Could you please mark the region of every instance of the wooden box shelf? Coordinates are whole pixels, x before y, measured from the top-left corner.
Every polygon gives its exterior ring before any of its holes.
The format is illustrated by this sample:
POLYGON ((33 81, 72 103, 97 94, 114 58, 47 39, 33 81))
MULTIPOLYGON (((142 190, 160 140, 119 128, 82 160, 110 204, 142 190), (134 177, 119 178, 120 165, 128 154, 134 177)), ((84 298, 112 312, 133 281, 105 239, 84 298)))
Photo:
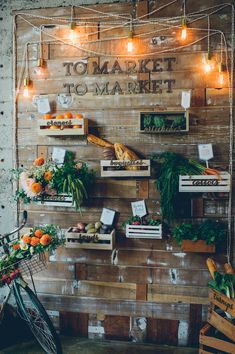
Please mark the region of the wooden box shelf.
POLYGON ((173 111, 169 112, 163 111, 158 112, 140 112, 139 131, 142 133, 160 134, 179 133, 189 132, 189 116, 188 111, 173 111))
POLYGON ((66 238, 65 247, 69 248, 84 249, 108 250, 113 250, 115 243, 115 229, 113 229, 111 233, 107 234, 101 234, 97 233, 93 234, 87 233, 73 232, 73 228, 71 226, 66 232, 66 238), (91 241, 85 241, 86 238, 91 241), (85 239, 82 241, 83 237, 85 239))
POLYGON ((219 338, 215 337, 215 331, 211 325, 207 324, 201 329, 200 333, 199 340, 200 345, 199 354, 206 354, 206 353, 210 354, 215 353, 214 349, 227 353, 235 353, 235 344, 230 341, 227 339, 221 336, 219 338), (208 348, 213 348, 213 351, 209 351, 210 349, 208 348))
POLYGON ((87 134, 88 130, 88 120, 83 118, 78 119, 74 118, 72 119, 53 119, 47 120, 43 119, 39 120, 38 125, 38 131, 39 135, 50 136, 64 136, 83 135, 87 134))
POLYGON ((52 195, 46 195, 42 198, 36 198, 35 201, 38 204, 48 206, 56 206, 71 207, 73 206, 72 201, 72 196, 70 196, 63 194, 58 194, 60 195, 56 195, 50 196, 52 195))
POLYGON ((161 224, 156 226, 144 225, 128 225, 130 224, 126 225, 126 237, 129 238, 137 238, 156 239, 162 239, 162 226, 161 224))
POLYGON ((101 177, 149 177, 150 175, 150 160, 124 160, 126 161, 118 160, 102 160, 100 161, 101 171, 101 177))
POLYGON ((221 178, 220 179, 216 176, 212 175, 181 175, 179 178, 179 192, 229 192, 230 190, 230 183, 231 178, 230 174, 226 172, 221 172, 223 173, 220 173, 221 178))
POLYGON ((215 245, 213 244, 205 244, 207 243, 203 240, 191 241, 193 240, 182 240, 182 242, 181 249, 185 252, 211 253, 215 253, 215 245))

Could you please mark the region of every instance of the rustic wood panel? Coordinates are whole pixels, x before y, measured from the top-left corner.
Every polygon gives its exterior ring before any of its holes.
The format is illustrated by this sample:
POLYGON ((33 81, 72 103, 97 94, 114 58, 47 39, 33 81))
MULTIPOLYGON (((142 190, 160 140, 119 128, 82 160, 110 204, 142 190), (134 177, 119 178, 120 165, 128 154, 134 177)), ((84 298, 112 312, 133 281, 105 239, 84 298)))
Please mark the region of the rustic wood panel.
POLYGON ((104 323, 105 335, 105 339, 116 340, 128 340, 129 338, 130 324, 130 318, 126 316, 120 316, 106 315, 105 318, 104 323))
POLYGON ((158 344, 177 345, 178 343, 178 332, 179 322, 175 320, 156 319, 148 318, 147 321, 147 340, 158 344))
POLYGON ((63 335, 70 336, 74 336, 87 337, 88 335, 88 314, 71 312, 61 311, 59 317, 59 325, 60 333, 63 335))

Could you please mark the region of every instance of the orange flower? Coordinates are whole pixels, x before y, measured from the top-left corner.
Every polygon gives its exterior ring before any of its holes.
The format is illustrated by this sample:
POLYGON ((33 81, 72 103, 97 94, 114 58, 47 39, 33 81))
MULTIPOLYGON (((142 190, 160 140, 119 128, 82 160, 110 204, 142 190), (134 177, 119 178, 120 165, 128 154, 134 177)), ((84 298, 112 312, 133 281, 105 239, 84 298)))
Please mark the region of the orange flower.
POLYGON ((16 244, 12 245, 12 247, 15 251, 16 250, 20 248, 20 245, 19 244, 16 244))
POLYGON ((52 172, 51 171, 47 171, 44 173, 44 177, 45 181, 50 181, 52 178, 52 172))
POLYGON ((38 245, 40 241, 39 238, 35 237, 32 237, 30 243, 31 246, 37 246, 38 245))
POLYGON ((40 229, 36 229, 38 230, 35 230, 34 235, 35 237, 40 238, 42 237, 43 233, 44 232, 40 229))
POLYGON ((33 164, 36 166, 40 166, 44 164, 44 162, 45 162, 43 157, 38 157, 40 158, 35 159, 33 164))
POLYGON ((31 190, 33 193, 38 194, 42 191, 42 187, 41 183, 37 182, 34 182, 31 186, 31 190))
POLYGON ((26 234, 27 235, 23 235, 22 238, 23 242, 27 244, 30 244, 31 240, 31 237, 30 236, 26 234))
POLYGON ((52 238, 51 237, 49 234, 44 234, 40 239, 40 243, 44 246, 45 246, 51 243, 52 238))

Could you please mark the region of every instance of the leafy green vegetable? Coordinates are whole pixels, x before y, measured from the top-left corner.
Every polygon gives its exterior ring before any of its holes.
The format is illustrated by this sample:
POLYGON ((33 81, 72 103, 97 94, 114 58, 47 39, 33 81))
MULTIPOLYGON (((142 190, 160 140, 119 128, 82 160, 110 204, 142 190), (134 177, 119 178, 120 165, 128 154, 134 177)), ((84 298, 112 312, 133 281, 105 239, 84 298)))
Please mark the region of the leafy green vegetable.
POLYGON ((150 128, 152 125, 152 117, 151 115, 148 115, 144 116, 144 123, 143 121, 144 127, 145 129, 150 128))
POLYGON ((191 241, 204 240, 208 244, 219 244, 226 239, 226 225, 222 222, 207 220, 200 224, 196 224, 184 223, 176 227, 172 231, 173 235, 179 245, 181 245, 183 240, 193 240, 191 241))
POLYGON ((173 128, 182 129, 186 129, 186 120, 184 116, 180 115, 178 116, 176 116, 173 121, 171 127, 173 128))
POLYGON ((153 124, 156 129, 160 129, 165 128, 165 119, 161 116, 156 116, 158 115, 154 116, 153 123, 153 124))
POLYGON ((209 280, 208 285, 209 287, 218 291, 224 294, 228 297, 232 299, 235 299, 235 274, 220 274, 219 272, 215 272, 214 275, 215 279, 211 280, 209 280))

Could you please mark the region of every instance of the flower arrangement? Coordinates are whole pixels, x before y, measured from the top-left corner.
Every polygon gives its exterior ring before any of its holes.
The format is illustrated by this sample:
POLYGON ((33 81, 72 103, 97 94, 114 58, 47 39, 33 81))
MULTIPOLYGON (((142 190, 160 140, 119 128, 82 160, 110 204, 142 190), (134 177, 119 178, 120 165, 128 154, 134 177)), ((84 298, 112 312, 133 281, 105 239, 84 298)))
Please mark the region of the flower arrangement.
POLYGON ((0 261, 0 286, 11 283, 11 281, 20 275, 20 261, 26 259, 30 258, 35 255, 42 253, 46 251, 51 251, 55 249, 60 245, 64 245, 64 236, 60 228, 52 225, 46 225, 43 227, 35 227, 31 229, 29 233, 25 234, 18 240, 13 242, 9 247, 9 255, 5 254, 0 261))
POLYGON ((64 163, 62 164, 58 164, 51 159, 45 160, 41 157, 37 158, 29 169, 25 170, 17 170, 17 177, 19 180, 19 189, 16 193, 16 199, 18 200, 22 199, 24 203, 28 203, 32 201, 41 200, 48 196, 53 196, 64 193, 72 197, 72 203, 76 209, 79 209, 84 200, 88 195, 87 191, 94 182, 95 173, 93 170, 89 170, 87 164, 82 162, 77 163, 73 158, 71 154, 68 153, 64 163))

